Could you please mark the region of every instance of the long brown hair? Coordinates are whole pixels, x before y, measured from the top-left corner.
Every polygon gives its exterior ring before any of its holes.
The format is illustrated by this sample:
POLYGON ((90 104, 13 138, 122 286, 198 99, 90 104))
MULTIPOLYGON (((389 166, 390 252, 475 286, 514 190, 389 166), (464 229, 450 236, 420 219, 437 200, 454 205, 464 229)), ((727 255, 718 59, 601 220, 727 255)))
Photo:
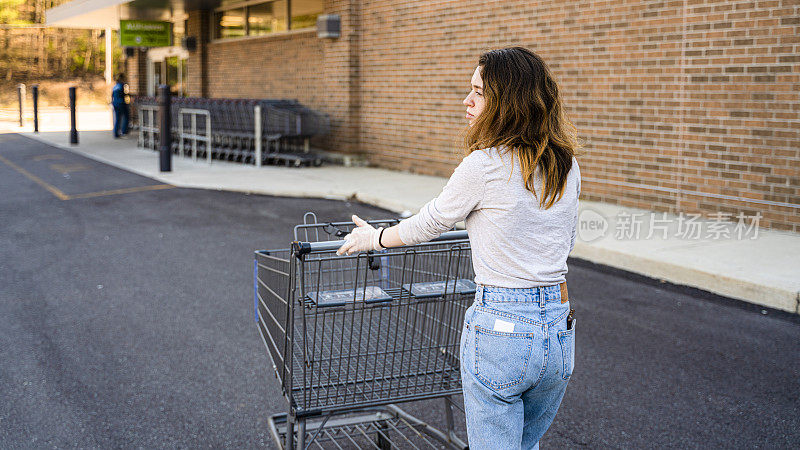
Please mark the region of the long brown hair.
POLYGON ((543 181, 543 195, 539 197, 540 207, 549 208, 562 197, 573 158, 581 146, 577 138, 577 129, 567 117, 562 107, 557 84, 544 61, 532 51, 521 47, 511 47, 487 52, 480 56, 478 64, 483 82, 484 109, 466 132, 464 144, 466 154, 482 149, 505 146, 506 151, 513 151, 518 158, 526 189, 537 195, 534 185, 534 175, 536 167, 540 167, 543 181))

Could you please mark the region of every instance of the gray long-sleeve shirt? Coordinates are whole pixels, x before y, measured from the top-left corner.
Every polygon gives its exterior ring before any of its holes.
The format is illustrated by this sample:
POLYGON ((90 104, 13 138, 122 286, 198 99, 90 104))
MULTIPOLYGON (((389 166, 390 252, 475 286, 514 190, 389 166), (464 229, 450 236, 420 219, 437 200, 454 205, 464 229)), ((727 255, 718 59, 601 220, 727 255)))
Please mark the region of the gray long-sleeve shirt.
MULTIPOLYGON (((541 208, 537 197, 525 188, 518 161, 512 152, 499 152, 494 148, 472 152, 460 163, 439 196, 424 205, 418 214, 400 222, 398 231, 402 241, 409 245, 428 241, 453 228, 456 223, 465 220, 471 245, 476 284, 513 288, 525 288, 563 283, 568 269, 566 260, 574 245, 577 230, 578 200, 580 192, 580 170, 575 158, 561 198, 549 209, 541 208)), ((539 168, 536 169, 534 183, 538 195, 542 194, 543 188, 539 168)))

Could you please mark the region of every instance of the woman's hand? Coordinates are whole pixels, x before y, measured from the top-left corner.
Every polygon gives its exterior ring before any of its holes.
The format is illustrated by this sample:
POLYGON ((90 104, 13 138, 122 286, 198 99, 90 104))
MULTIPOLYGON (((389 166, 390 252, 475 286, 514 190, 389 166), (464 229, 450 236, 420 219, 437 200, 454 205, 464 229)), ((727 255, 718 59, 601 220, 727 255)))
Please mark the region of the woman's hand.
POLYGON ((345 242, 337 251, 337 255, 350 254, 363 251, 371 251, 383 249, 379 242, 380 233, 382 228, 377 229, 368 224, 367 222, 353 214, 352 219, 357 227, 344 237, 345 242))

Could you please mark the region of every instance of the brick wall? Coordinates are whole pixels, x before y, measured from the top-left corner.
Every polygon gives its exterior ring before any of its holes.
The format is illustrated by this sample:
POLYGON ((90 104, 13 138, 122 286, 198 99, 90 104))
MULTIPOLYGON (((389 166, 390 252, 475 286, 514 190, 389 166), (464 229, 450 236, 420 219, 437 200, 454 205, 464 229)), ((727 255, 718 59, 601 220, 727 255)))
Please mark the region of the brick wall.
POLYGON ((800 4, 796 1, 759 1, 755 2, 718 2, 689 5, 681 11, 683 26, 683 79, 681 86, 683 107, 679 143, 681 161, 669 168, 677 173, 683 190, 718 195, 745 197, 757 202, 746 202, 694 194, 677 195, 680 210, 704 212, 717 210, 731 212, 738 210, 763 213, 767 226, 800 232, 800 209, 790 208, 785 204, 800 204, 800 121, 800 4))
POLYGON ((208 97, 208 51, 210 32, 210 12, 207 10, 194 10, 188 12, 186 36, 192 36, 196 38, 197 46, 195 50, 191 52, 186 62, 187 74, 187 91, 189 96, 208 97))
POLYGON ((316 139, 313 144, 345 153, 356 153, 360 150, 358 112, 360 105, 358 74, 359 68, 358 0, 330 0, 325 3, 326 13, 340 15, 342 19, 342 30, 340 39, 318 40, 315 29, 306 31, 298 30, 290 33, 231 41, 219 41, 208 44, 208 97, 225 97, 291 98, 299 100, 307 106, 328 113, 331 119, 331 134, 324 139, 316 139))
POLYGON ((520 44, 541 54, 557 75, 567 109, 588 144, 582 158, 583 198, 663 211, 763 214, 761 225, 800 232, 800 210, 788 206, 800 204, 800 44, 800 7, 796 1, 731 2, 727 1, 594 1, 572 2, 527 1, 475 2, 365 1, 362 6, 360 146, 376 165, 447 176, 458 159, 459 132, 465 127, 463 100, 478 55, 485 49, 520 44))
MULTIPOLYGON (((325 13, 342 15, 342 37, 320 40, 311 31, 226 42, 212 42, 207 45, 206 95, 216 97, 291 97, 331 115, 333 133, 316 144, 331 150, 365 153, 374 165, 447 177, 460 159, 461 133, 465 127, 463 100, 478 56, 485 50, 519 44, 540 53, 558 78, 565 106, 587 144, 582 158, 583 198, 660 211, 762 214, 761 226, 800 232, 800 87, 800 3, 793 1, 517 1, 325 0, 325 13)), ((197 52, 190 57, 190 93, 202 82, 192 64, 197 52)), ((193 35, 193 15, 189 15, 189 34, 193 35)))
MULTIPOLYGON (((328 112, 326 105, 323 66, 322 44, 316 37, 316 30, 230 41, 219 41, 208 44, 207 96, 225 98, 278 98, 295 99, 313 109, 328 112)), ((316 147, 329 147, 328 143, 315 138, 311 143, 316 147)))
POLYGON ((208 77, 208 89, 210 97, 244 98, 295 98, 304 103, 320 104, 322 59, 319 42, 314 31, 300 34, 289 34, 231 41, 211 42, 208 51, 209 70, 208 77))
POLYGON ((322 41, 324 85, 323 110, 331 116, 332 133, 323 143, 327 148, 346 153, 362 153, 361 139, 363 135, 361 128, 360 112, 364 103, 361 94, 361 11, 361 0, 325 0, 325 14, 338 14, 341 18, 341 36, 337 39, 326 39, 322 41))
POLYGON ((146 76, 147 64, 146 53, 136 48, 132 57, 125 57, 124 62, 124 69, 126 74, 129 91, 132 95, 147 95, 146 76))

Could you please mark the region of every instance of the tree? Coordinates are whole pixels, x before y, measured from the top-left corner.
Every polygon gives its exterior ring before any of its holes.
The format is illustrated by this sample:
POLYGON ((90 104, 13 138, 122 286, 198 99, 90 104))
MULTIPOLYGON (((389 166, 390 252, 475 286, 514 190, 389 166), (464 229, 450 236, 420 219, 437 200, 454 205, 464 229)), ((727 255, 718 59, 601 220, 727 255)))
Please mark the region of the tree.
POLYGON ((27 4, 26 0, 0 0, 0 24, 13 25, 22 25, 31 23, 20 16, 20 11, 24 9, 23 6, 27 4))

